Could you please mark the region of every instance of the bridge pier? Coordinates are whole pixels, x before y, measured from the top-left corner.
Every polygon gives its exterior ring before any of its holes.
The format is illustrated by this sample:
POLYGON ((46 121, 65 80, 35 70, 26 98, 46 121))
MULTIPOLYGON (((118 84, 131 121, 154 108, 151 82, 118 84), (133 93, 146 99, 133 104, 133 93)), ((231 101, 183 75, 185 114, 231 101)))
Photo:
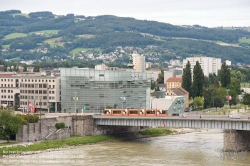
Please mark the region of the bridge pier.
POLYGON ((238 130, 224 130, 224 151, 232 151, 236 152, 250 150, 250 131, 238 130))

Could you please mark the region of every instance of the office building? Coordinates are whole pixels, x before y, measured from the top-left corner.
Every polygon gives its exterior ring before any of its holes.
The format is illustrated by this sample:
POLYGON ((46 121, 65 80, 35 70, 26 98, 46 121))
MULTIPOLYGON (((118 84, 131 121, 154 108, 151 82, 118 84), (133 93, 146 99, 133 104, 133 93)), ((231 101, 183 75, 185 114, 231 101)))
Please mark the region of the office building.
POLYGON ((149 108, 150 104, 150 86, 151 82, 150 75, 144 72, 127 71, 111 70, 100 70, 76 68, 61 68, 61 92, 62 112, 69 112, 73 113, 77 112, 92 113, 100 113, 102 109, 109 108, 149 108))
POLYGON ((0 91, 1 93, 0 98, 1 106, 5 108, 9 107, 10 108, 18 107, 20 111, 24 111, 25 108, 27 108, 27 105, 31 105, 38 110, 41 110, 47 112, 61 112, 60 91, 60 77, 51 77, 41 76, 40 73, 30 73, 16 74, 2 73, 0 76, 0 91))

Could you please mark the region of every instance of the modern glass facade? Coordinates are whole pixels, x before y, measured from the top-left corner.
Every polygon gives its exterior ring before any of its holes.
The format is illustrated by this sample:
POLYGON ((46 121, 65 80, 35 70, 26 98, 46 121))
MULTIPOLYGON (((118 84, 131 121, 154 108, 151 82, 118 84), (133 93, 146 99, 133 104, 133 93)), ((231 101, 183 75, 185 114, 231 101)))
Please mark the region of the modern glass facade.
POLYGON ((82 68, 62 68, 60 72, 61 72, 61 94, 62 112, 72 112, 70 113, 80 112, 84 111, 84 113, 100 113, 104 109, 108 107, 125 108, 150 108, 150 87, 151 83, 150 74, 143 72, 126 71, 112 70, 98 70, 82 68))

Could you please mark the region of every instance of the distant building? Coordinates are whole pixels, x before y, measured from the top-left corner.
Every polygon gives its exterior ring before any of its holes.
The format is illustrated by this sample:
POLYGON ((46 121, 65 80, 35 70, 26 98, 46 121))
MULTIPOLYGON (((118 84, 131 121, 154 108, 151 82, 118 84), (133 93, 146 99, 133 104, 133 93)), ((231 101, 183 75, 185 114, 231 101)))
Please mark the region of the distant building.
POLYGON ((183 69, 179 67, 173 67, 175 68, 170 68, 166 71, 164 71, 164 82, 165 84, 168 78, 176 76, 177 77, 182 77, 183 71, 183 69))
POLYGON ((137 72, 144 72, 145 70, 146 65, 145 64, 145 56, 137 54, 132 54, 133 60, 134 70, 137 72))
POLYGON ((221 58, 205 57, 189 57, 183 60, 183 68, 185 68, 188 61, 190 62, 191 68, 191 73, 193 73, 193 69, 196 64, 197 60, 198 61, 203 71, 204 75, 208 77, 210 75, 208 74, 213 74, 213 73, 217 75, 218 75, 218 70, 222 69, 221 68, 221 58))
POLYGON ((0 65, 0 72, 4 72, 4 65, 0 65))
POLYGON ((150 69, 145 71, 145 72, 150 74, 151 80, 156 81, 158 77, 158 76, 161 71, 159 68, 150 68, 150 69))
POLYGON ((147 68, 151 68, 152 63, 150 62, 146 62, 145 64, 146 64, 145 68, 146 66, 146 70, 147 68))
POLYGON ((95 68, 95 70, 107 70, 108 66, 104 64, 99 64, 101 65, 96 65, 95 68))
POLYGON ((168 94, 171 89, 173 88, 177 88, 181 87, 182 81, 182 77, 170 77, 166 82, 166 95, 170 95, 168 94))
POLYGON ((227 66, 231 66, 231 61, 230 60, 226 60, 225 62, 227 66))

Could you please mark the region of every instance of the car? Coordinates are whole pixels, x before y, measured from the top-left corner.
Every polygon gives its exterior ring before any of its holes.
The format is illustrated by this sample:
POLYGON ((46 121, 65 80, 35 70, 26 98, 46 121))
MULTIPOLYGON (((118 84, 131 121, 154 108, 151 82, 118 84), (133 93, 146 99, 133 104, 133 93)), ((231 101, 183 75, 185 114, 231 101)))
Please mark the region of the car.
POLYGON ((241 118, 237 115, 230 115, 229 117, 232 119, 239 119, 241 118))

